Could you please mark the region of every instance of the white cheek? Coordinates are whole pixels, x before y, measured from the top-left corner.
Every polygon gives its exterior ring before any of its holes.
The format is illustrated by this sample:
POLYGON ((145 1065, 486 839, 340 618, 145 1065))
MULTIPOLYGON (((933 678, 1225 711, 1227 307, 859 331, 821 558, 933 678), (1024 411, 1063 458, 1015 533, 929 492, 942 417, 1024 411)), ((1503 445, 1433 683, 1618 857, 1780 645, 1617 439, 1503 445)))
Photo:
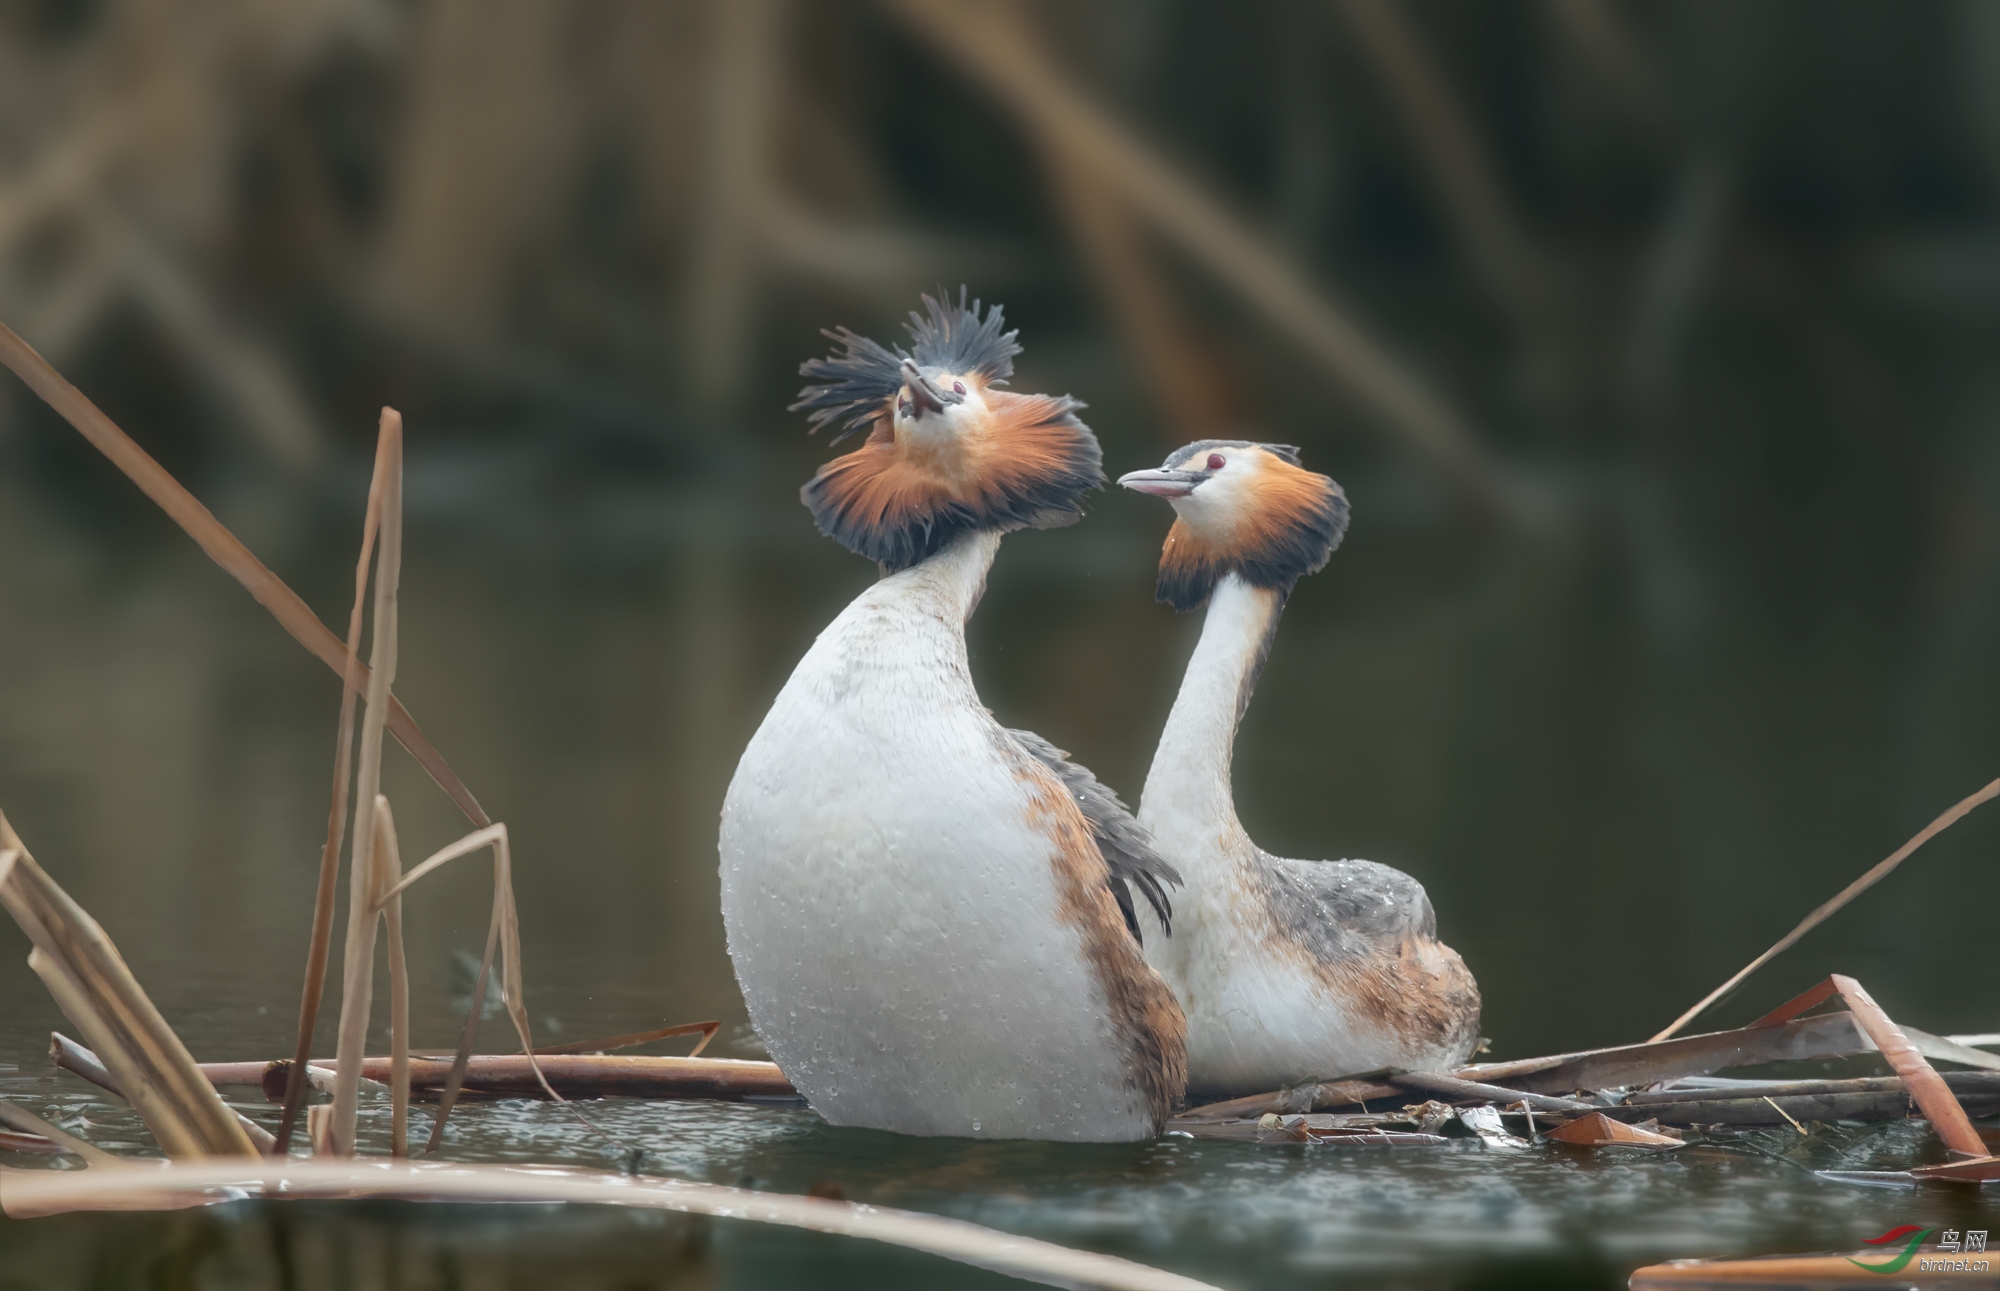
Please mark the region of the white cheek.
POLYGON ((1231 537, 1241 515, 1245 489, 1244 479, 1230 468, 1226 468, 1184 497, 1173 499, 1171 505, 1192 530, 1204 537, 1217 540, 1231 537))

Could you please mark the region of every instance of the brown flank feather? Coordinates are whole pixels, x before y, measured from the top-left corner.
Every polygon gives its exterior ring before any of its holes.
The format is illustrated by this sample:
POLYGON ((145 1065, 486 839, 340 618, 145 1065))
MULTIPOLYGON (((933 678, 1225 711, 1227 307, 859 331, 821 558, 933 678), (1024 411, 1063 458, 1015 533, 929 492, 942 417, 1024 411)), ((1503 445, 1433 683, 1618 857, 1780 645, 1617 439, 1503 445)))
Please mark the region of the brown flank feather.
POLYGON ((1052 772, 1023 754, 1015 771, 1031 792, 1030 825, 1057 844, 1053 859, 1061 918, 1081 933, 1085 955, 1105 997, 1113 1034, 1128 1049, 1127 1078, 1158 1130, 1184 1098, 1187 1079, 1185 1018, 1169 987, 1145 961, 1134 938, 1128 933, 1107 883, 1108 869, 1076 800, 1052 772))
POLYGON ((1308 956, 1295 942, 1288 945, 1332 997, 1354 1007, 1358 1016, 1414 1047, 1433 1047, 1448 1053, 1469 1053, 1475 1038, 1482 1004, 1477 986, 1457 952, 1439 942, 1411 939, 1350 960, 1328 962, 1308 956))

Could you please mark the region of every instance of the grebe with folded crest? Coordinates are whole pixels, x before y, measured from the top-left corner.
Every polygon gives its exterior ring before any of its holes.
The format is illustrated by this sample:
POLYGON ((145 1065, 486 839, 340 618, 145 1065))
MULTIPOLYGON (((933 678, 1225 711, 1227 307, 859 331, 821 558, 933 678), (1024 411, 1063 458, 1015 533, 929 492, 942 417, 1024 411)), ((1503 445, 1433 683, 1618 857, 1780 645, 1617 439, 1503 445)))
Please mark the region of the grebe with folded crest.
POLYGON ((1153 1136, 1185 1088, 1184 1020, 1169 990, 1143 957, 1133 887, 1164 928, 1172 912, 1162 885, 1179 881, 1115 797, 1043 739, 1001 727, 980 702, 969 672, 964 630, 1005 532, 1073 523, 1085 492, 1103 485, 1100 448, 1069 398, 1004 391, 1019 346, 997 307, 984 311, 962 293, 911 315, 910 347, 890 349, 845 329, 827 333, 841 352, 805 363, 799 410, 868 434, 862 446, 824 465, 801 493, 823 533, 880 564, 883 577, 838 614, 800 661, 744 753, 727 794, 720 833, 722 903, 730 955, 756 1029, 794 1085, 829 1122, 917 1134, 1097 1141, 1153 1136))
POLYGON ((1480 1003, 1478 988, 1459 955, 1437 939, 1432 905, 1418 880, 1387 866, 1361 860, 1301 861, 1270 856, 1250 839, 1236 816, 1231 779, 1234 738, 1294 584, 1326 563, 1348 526, 1348 500, 1333 479, 1304 469, 1295 447, 1208 439, 1177 450, 1160 468, 1121 476, 1123 487, 1169 500, 1177 514, 1162 551, 1157 597, 1183 612, 1207 606, 1203 629, 1155 753, 1137 814, 1162 856, 1186 876, 1172 941, 1148 943, 1148 956, 1173 987, 1187 1018, 1190 1098, 1231 1096, 1388 1067, 1434 1071, 1462 1064, 1476 1045, 1480 1003))

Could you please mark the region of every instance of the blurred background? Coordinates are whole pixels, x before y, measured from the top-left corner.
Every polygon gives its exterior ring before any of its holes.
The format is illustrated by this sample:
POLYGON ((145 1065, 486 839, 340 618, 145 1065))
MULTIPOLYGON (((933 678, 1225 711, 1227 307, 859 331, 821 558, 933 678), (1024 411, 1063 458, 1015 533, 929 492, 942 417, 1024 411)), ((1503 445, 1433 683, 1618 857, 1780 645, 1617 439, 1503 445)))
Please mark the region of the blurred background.
MULTIPOLYGON (((377 408, 401 408, 410 438, 400 694, 515 843, 531 1010, 551 1041, 721 1015, 725 1053, 754 1054, 722 945, 713 854, 718 806, 738 753, 804 646, 875 571, 816 535, 795 491, 830 450, 786 407, 833 324, 891 341, 920 291, 967 284, 1022 328, 1018 389, 1075 393, 1118 474, 1210 434, 1295 443, 1353 499, 1348 542, 1294 597, 1238 746, 1237 797, 1253 837, 1292 857, 1367 856, 1414 872, 1485 989, 1493 1057, 1643 1039, 2000 766, 2000 139, 2000 8, 1974 3, 1761 3, 1033 0, 5 0, 0 3, 0 312, 335 624, 344 623, 377 408)), ((338 685, 93 450, 10 377, 0 384, 0 801, 46 867, 100 918, 202 1058, 288 1052, 325 808, 338 685)), ((1000 719, 1049 736, 1134 801, 1198 624, 1152 602, 1152 566, 1170 517, 1157 501, 1114 492, 1077 528, 1010 538, 972 631, 974 674, 1000 719)), ((1895 1016, 1939 1033, 2000 1027, 1989 931, 2000 808, 1962 823, 1711 1015, 1742 1022, 1832 969, 1858 975, 1895 1016)), ((476 863, 432 881, 409 904, 420 1043, 450 1043, 455 951, 479 949, 488 882, 476 863)), ((0 1058, 34 1063, 57 1016, 0 927, 0 1058)), ((399 751, 387 780, 412 858, 462 832, 455 809, 399 751)))

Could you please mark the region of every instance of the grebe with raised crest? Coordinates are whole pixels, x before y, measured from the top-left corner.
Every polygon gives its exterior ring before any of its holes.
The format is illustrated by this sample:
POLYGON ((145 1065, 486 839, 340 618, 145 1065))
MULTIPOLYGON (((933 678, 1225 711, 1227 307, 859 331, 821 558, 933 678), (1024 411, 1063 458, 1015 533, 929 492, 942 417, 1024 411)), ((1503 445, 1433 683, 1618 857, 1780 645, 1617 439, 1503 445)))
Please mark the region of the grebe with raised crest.
POLYGON ((800 661, 745 751, 726 796, 720 834, 722 906, 731 958, 757 1032, 797 1088, 829 1122, 916 1134, 1091 1141, 1131 1140, 1155 1135, 1185 1089, 1184 1021, 1170 991, 1143 955, 1133 888, 1165 932, 1171 911, 1163 885, 1179 882, 1114 795, 1043 739, 1001 727, 979 701, 969 670, 964 630, 1005 532, 1073 523, 1085 492, 1104 485, 1099 446, 1069 398, 1004 391, 1019 346, 997 306, 984 312, 961 293, 911 314, 910 347, 890 349, 845 329, 827 333, 841 352, 805 363, 799 410, 868 434, 861 447, 825 464, 801 492, 822 532, 879 564, 884 576, 837 615, 800 661))

